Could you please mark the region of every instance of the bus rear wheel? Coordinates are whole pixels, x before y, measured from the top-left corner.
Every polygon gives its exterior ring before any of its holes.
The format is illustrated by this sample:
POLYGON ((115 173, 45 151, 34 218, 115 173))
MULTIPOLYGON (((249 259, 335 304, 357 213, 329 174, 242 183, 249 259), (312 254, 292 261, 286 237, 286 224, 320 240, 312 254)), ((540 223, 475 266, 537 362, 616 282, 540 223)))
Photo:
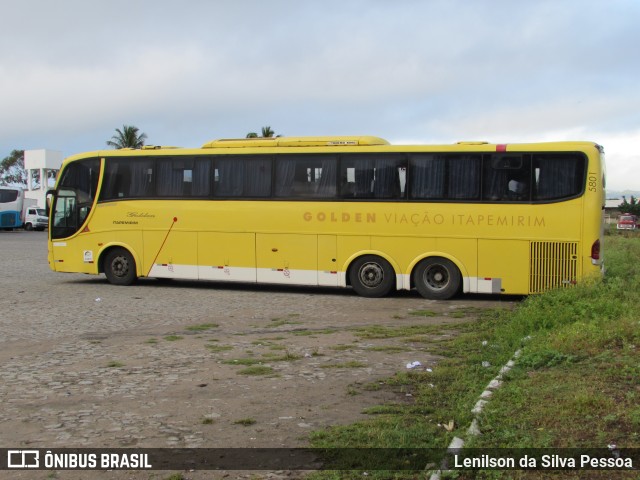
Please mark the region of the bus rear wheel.
POLYGON ((416 288, 423 297, 429 299, 436 299, 443 300, 450 299, 458 293, 461 283, 461 276, 460 272, 454 263, 447 259, 439 257, 432 257, 424 260, 418 264, 413 273, 413 281, 416 288))
POLYGON ((123 286, 130 285, 137 280, 135 259, 134 259, 130 252, 122 248, 116 248, 109 251, 105 257, 103 266, 105 275, 110 283, 114 285, 119 285, 123 286))
POLYGON ((359 258, 354 262, 349 270, 349 280, 354 290, 360 295, 366 297, 374 298, 386 296, 393 289, 395 282, 395 271, 388 261, 380 257, 373 255, 366 255, 359 258))

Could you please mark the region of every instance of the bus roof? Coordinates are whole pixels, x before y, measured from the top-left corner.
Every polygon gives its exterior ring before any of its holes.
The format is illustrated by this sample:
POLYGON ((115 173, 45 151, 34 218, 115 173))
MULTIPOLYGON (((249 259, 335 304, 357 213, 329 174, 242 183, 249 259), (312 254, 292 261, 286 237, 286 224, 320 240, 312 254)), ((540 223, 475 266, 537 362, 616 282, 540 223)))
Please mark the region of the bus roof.
POLYGON ((588 148, 603 149, 597 143, 585 141, 569 141, 526 143, 491 143, 483 141, 463 141, 450 144, 415 144, 411 145, 391 144, 385 139, 374 136, 310 136, 308 137, 283 137, 224 139, 213 140, 197 148, 147 145, 137 149, 129 148, 78 153, 65 158, 64 164, 92 156, 107 157, 185 154, 193 155, 207 151, 225 154, 242 153, 264 149, 264 153, 273 153, 290 148, 298 153, 308 148, 310 152, 321 152, 325 148, 334 148, 341 150, 355 152, 361 147, 372 147, 388 152, 498 152, 575 151, 583 151, 588 148))
POLYGON ((204 144, 201 148, 230 148, 253 147, 294 147, 317 146, 357 146, 380 145, 390 145, 388 141, 378 137, 372 136, 319 136, 317 137, 264 137, 237 139, 224 139, 214 140, 204 144))

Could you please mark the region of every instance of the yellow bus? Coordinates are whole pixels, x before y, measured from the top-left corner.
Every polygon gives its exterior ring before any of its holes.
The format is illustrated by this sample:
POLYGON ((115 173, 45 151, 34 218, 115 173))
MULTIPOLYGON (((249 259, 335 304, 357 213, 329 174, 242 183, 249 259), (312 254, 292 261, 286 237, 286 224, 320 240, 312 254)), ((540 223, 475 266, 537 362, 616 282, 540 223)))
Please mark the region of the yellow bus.
POLYGON ((510 144, 465 142, 449 145, 392 145, 377 136, 349 137, 292 137, 216 140, 194 149, 151 147, 86 153, 65 159, 52 196, 47 260, 54 271, 105 274, 110 284, 129 285, 141 277, 346 287, 365 297, 382 297, 394 290, 415 290, 428 299, 447 299, 459 293, 530 294, 574 284, 585 277, 601 273, 605 173, 603 149, 595 143, 581 142, 510 144))

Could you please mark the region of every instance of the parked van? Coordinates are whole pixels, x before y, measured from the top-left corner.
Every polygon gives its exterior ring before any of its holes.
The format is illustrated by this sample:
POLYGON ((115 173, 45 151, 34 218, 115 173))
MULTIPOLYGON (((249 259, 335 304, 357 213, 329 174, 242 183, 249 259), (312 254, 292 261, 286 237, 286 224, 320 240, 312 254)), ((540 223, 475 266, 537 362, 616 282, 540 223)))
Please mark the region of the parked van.
POLYGON ((46 210, 35 206, 30 206, 32 207, 27 207, 25 211, 23 224, 25 230, 37 230, 41 231, 48 227, 48 218, 46 210))
POLYGON ((624 213, 619 218, 617 224, 617 230, 634 230, 638 229, 638 217, 635 215, 624 213))

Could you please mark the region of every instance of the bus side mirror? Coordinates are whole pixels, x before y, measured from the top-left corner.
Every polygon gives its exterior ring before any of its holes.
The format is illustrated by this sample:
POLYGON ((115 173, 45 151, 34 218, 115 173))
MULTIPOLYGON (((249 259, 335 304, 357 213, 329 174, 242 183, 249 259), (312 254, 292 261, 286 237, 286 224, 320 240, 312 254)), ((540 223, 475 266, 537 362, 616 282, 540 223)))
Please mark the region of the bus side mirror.
POLYGON ((46 206, 47 212, 48 214, 51 210, 51 207, 52 201, 56 191, 54 190, 48 190, 46 194, 46 206))

